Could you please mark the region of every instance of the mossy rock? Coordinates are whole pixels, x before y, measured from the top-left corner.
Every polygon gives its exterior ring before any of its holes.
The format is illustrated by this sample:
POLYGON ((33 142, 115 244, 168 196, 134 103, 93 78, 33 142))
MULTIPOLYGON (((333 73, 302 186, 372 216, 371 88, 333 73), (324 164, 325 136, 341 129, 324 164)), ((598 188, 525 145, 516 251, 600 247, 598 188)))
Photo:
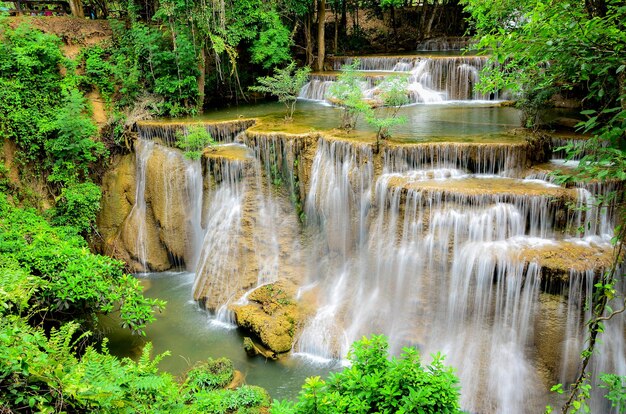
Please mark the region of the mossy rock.
POLYGON ((277 283, 265 285, 254 290, 248 297, 250 304, 236 307, 235 312, 237 324, 255 334, 263 345, 277 353, 287 352, 292 348, 295 331, 299 321, 300 313, 293 296, 293 288, 287 286, 286 282, 277 282, 277 283))
POLYGON ((235 373, 232 361, 226 358, 213 359, 209 358, 208 360, 200 362, 190 369, 187 373, 185 383, 185 387, 194 391, 219 389, 228 387, 233 381, 235 373))

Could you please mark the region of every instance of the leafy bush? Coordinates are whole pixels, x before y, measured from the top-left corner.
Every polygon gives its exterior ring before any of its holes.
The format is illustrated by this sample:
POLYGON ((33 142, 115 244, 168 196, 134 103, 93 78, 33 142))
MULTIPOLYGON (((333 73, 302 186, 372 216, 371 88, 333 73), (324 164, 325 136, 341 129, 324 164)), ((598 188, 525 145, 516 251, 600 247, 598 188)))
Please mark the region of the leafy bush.
POLYGON ((391 138, 391 129, 406 122, 406 118, 402 117, 397 117, 400 107, 409 103, 407 92, 408 81, 407 77, 393 77, 382 82, 378 87, 380 94, 378 95, 381 105, 369 114, 366 119, 368 123, 377 129, 376 136, 376 151, 378 152, 380 140, 391 138))
POLYGON ((176 131, 176 146, 184 151, 186 157, 193 160, 197 160, 201 158, 203 150, 208 146, 212 146, 215 145, 215 141, 203 125, 190 125, 186 131, 176 131))
POLYGON ((231 413, 246 414, 259 414, 267 411, 265 409, 269 404, 269 397, 266 391, 259 387, 245 385, 235 390, 218 390, 206 392, 201 392, 195 395, 194 407, 198 412, 210 414, 227 414, 231 413))
POLYGON ((151 344, 147 344, 136 362, 126 358, 121 360, 108 353, 106 341, 101 347, 101 352, 90 346, 78 357, 76 351, 85 335, 77 336, 78 324, 69 322, 58 329, 53 328, 47 336, 41 328, 30 327, 24 320, 13 315, 0 318, 0 359, 6 363, 0 364, 0 409, 9 412, 84 412, 121 413, 253 413, 265 412, 270 400, 267 393, 259 387, 245 386, 235 390, 220 389, 195 391, 190 395, 181 392, 182 386, 168 373, 160 372, 157 367, 165 354, 150 358, 151 344))
POLYGON ((79 232, 88 233, 91 227, 95 222, 97 214, 100 208, 100 201, 102 194, 101 188, 89 181, 84 183, 73 183, 62 189, 54 210, 54 223, 73 227, 79 232))
POLYGON ((296 65, 294 61, 282 69, 276 69, 273 76, 257 78, 259 85, 250 87, 250 90, 265 93, 269 93, 277 97, 279 101, 286 106, 286 119, 291 120, 293 116, 298 95, 301 89, 307 81, 310 68, 306 67, 295 69, 296 65))
POLYGON ((205 390, 213 390, 219 388, 223 388, 230 384, 234 376, 233 362, 225 358, 220 358, 216 360, 209 358, 208 360, 200 363, 193 367, 187 374, 187 378, 185 386, 194 391, 205 390))
POLYGON ((48 136, 41 126, 55 118, 59 102, 63 101, 60 69, 67 63, 60 50, 60 41, 56 36, 45 34, 26 25, 21 25, 14 29, 10 28, 6 21, 0 20, 0 81, 0 131, 4 138, 15 141, 21 149, 23 158, 28 161, 35 161, 43 158, 44 150, 44 143, 48 136))
POLYGON ((59 108, 55 117, 42 125, 42 131, 50 137, 43 143, 48 159, 48 164, 52 169, 52 173, 49 177, 49 181, 67 183, 87 176, 89 164, 96 161, 107 153, 102 142, 97 142, 93 139, 97 134, 97 127, 93 121, 86 112, 86 100, 78 90, 73 89, 66 92, 63 106, 59 108))
POLYGON ((21 308, 21 313, 28 311, 31 320, 57 324, 71 320, 77 320, 85 330, 95 325, 96 315, 119 311, 123 325, 136 333, 142 333, 147 323, 154 320, 153 310, 162 308, 164 302, 143 297, 138 279, 123 273, 123 263, 108 257, 93 254, 88 250, 85 240, 75 234, 75 229, 64 227, 53 227, 33 210, 24 210, 10 206, 4 195, 0 193, 0 262, 11 264, 0 268, 0 279, 19 277, 35 288, 25 290, 31 297, 25 297, 23 292, 16 296, 17 303, 7 299, 8 308, 21 308))
POLYGON ((418 353, 414 348, 405 348, 401 357, 388 359, 388 344, 385 336, 372 336, 371 339, 364 338, 354 343, 348 357, 352 365, 338 373, 331 374, 327 381, 314 377, 308 378, 302 388, 298 401, 294 404, 276 401, 272 405, 272 414, 343 413, 417 413, 431 414, 460 413, 458 380, 452 369, 443 365, 443 357, 438 354, 433 356, 433 362, 426 367, 421 364, 418 353))
POLYGON ((262 30, 250 49, 251 55, 251 62, 261 64, 266 69, 282 63, 291 59, 289 47, 293 44, 291 31, 281 23, 279 14, 273 10, 270 12, 266 13, 265 22, 262 30))
POLYGON ((358 119, 361 115, 370 116, 372 110, 369 104, 365 101, 362 90, 360 85, 362 76, 357 72, 360 62, 357 58, 351 64, 342 66, 342 73, 337 77, 337 81, 332 84, 328 91, 328 97, 334 103, 342 107, 343 109, 342 113, 341 128, 347 131, 353 130, 356 126, 358 119))

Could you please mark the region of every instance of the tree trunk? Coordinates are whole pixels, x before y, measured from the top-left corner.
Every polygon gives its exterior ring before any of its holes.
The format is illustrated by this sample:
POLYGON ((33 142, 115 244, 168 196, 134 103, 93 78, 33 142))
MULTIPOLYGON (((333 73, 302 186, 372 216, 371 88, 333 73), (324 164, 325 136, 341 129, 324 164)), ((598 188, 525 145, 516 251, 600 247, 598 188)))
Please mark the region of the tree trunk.
POLYGON ((419 28, 418 27, 419 37, 422 41, 425 37, 426 17, 428 13, 429 6, 428 5, 428 0, 424 0, 422 7, 422 11, 419 28))
POLYGON ((341 13, 341 20, 340 24, 342 32, 341 32, 344 37, 347 33, 347 0, 342 0, 341 3, 342 10, 341 13))
POLYGON ((306 65, 310 67, 312 66, 314 59, 313 49, 312 30, 312 12, 308 12, 306 16, 304 27, 305 42, 306 54, 306 65))
POLYGON ((324 71, 325 47, 325 16, 326 0, 320 0, 319 4, 318 15, 318 55, 316 65, 316 71, 324 71))
POLYGON ((85 18, 82 2, 81 0, 69 0, 69 3, 72 15, 76 17, 85 18))
POLYGON ((339 23, 338 18, 338 11, 336 7, 334 10, 334 49, 333 51, 334 55, 337 55, 338 47, 338 27, 339 23))
POLYGON ((397 38, 396 20, 395 17, 395 7, 392 5, 390 8, 390 14, 392 30, 393 35, 396 40, 397 38))
POLYGON ((199 75, 197 79, 198 95, 198 99, 196 109, 199 114, 203 113, 205 97, 206 70, 206 56, 205 47, 203 46, 200 51, 200 55, 198 61, 198 65, 199 75))
POLYGON ((424 31, 425 37, 426 38, 430 38, 433 22, 439 10, 439 6, 441 6, 435 0, 434 7, 430 16, 426 27, 424 31))

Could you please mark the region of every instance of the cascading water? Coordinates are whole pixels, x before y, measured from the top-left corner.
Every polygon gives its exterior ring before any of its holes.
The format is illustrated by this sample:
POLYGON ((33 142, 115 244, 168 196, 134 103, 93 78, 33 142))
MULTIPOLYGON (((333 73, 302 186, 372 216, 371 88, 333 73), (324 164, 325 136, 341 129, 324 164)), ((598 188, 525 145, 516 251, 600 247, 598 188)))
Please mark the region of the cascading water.
POLYGON ((153 141, 137 140, 135 146, 136 156, 137 182, 136 184, 135 203, 129 215, 128 222, 134 222, 138 223, 135 239, 135 256, 143 271, 149 270, 147 262, 147 250, 146 205, 145 194, 147 161, 150 156, 154 146, 153 141))
MULTIPOLYGON (((287 279, 302 289, 298 300, 312 309, 296 332, 293 352, 316 360, 343 359, 354 340, 373 333, 387 334, 393 353, 408 345, 418 346, 423 355, 442 351, 461 379, 463 409, 473 412, 523 413, 541 411, 547 400, 546 391, 554 382, 571 380, 582 341, 581 323, 588 317, 581 308, 602 265, 578 263, 577 268, 552 279, 554 270, 541 261, 544 249, 579 248, 602 252, 608 250, 615 216, 612 208, 595 206, 597 198, 620 188, 592 183, 571 188, 557 187, 547 173, 526 173, 532 157, 527 142, 492 143, 468 142, 386 143, 379 155, 374 152, 372 143, 311 133, 295 135, 248 130, 237 121, 217 127, 214 134, 243 144, 221 145, 198 161, 187 160, 168 138, 186 125, 140 127, 140 138, 136 143, 136 175, 135 202, 128 219, 127 232, 137 234, 130 252, 144 270, 183 264, 196 273, 192 295, 216 316, 213 320, 233 327, 233 307, 246 303, 250 291, 262 285, 287 279), (557 321, 568 321, 555 328, 557 342, 542 338, 546 298, 555 289, 557 321), (553 359, 539 354, 539 346, 552 348, 553 359), (160 250, 166 265, 152 256, 160 250), (567 206, 589 207, 582 212, 567 206)), ((608 323, 606 343, 592 369, 625 374, 624 319, 622 315, 608 323)), ((403 57, 388 70, 414 71, 415 81, 443 97, 438 77, 474 76, 463 66, 427 70, 430 61, 403 57)), ((602 402, 594 401, 594 411, 607 412, 602 402)), ((364 81, 364 90, 373 87, 376 82, 364 81)), ((392 65, 373 61, 365 65, 392 65)), ((562 162, 554 159, 550 168, 562 162)))
MULTIPOLYGON (((441 103, 446 101, 489 100, 499 100, 498 95, 475 92, 473 86, 479 82, 479 72, 486 66, 487 57, 467 56, 456 56, 434 57, 430 56, 388 57, 365 56, 358 58, 360 63, 357 70, 362 71, 363 81, 362 87, 365 97, 374 99, 379 92, 385 77, 394 74, 408 76, 407 92, 412 103, 441 103)), ((328 98, 327 93, 330 86, 336 79, 337 73, 312 73, 309 82, 300 90, 299 98, 303 99, 323 101, 328 98)), ((353 64, 355 57, 338 57, 333 60, 335 70, 341 70, 342 66, 353 64)))
POLYGON ((242 178, 248 163, 244 160, 219 160, 214 163, 213 174, 217 184, 214 190, 209 190, 205 196, 208 207, 204 217, 204 224, 205 232, 199 258, 195 270, 196 276, 193 288, 194 296, 197 300, 200 294, 211 298, 211 303, 204 305, 215 310, 219 321, 232 324, 233 320, 232 314, 227 308, 227 304, 235 298, 242 288, 239 276, 240 269, 234 258, 240 255, 240 248, 239 241, 233 235, 241 233, 241 224, 244 206, 245 182, 242 178))
MULTIPOLYGON (((559 224, 557 211, 576 198, 581 205, 590 205, 592 196, 584 191, 566 190, 549 183, 502 177, 513 175, 523 157, 512 148, 441 144, 389 147, 383 155, 383 174, 378 177, 371 207, 367 194, 373 158, 357 145, 321 140, 315 157, 307 203, 308 215, 319 230, 319 244, 310 282, 318 288, 318 312, 303 329, 295 347, 296 352, 327 358, 345 357, 348 345, 367 333, 385 333, 393 351, 397 352, 407 344, 417 345, 425 352, 441 351, 448 355, 448 362, 457 368, 462 387, 464 409, 477 412, 528 413, 529 401, 540 401, 531 411, 541 411, 547 379, 538 374, 537 359, 527 350, 533 339, 542 269, 537 262, 526 259, 522 252, 557 245, 566 224, 559 224)), ((588 228, 585 236, 606 240, 612 227, 611 215, 596 209, 581 217, 573 211, 570 220, 594 220, 599 224, 588 228)))

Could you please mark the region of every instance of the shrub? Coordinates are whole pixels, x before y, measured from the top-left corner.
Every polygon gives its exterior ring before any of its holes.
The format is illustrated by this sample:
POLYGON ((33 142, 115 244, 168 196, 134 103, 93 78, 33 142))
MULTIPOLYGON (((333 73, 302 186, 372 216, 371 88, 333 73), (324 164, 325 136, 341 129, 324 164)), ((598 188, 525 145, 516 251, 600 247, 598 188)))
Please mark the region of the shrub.
POLYGON ((338 373, 331 374, 326 382, 319 377, 308 378, 302 388, 298 401, 293 405, 286 402, 275 401, 272 406, 272 414, 296 413, 300 414, 315 413, 323 414, 352 413, 417 413, 431 414, 460 413, 458 380, 452 369, 443 365, 443 357, 438 354, 433 356, 433 361, 428 367, 421 364, 417 350, 405 347, 400 358, 388 358, 388 344, 385 336, 373 336, 355 342, 348 356, 351 366, 338 373))
POLYGON ((328 97, 334 103, 343 108, 341 124, 341 128, 347 131, 353 130, 356 126, 358 119, 361 115, 370 116, 372 110, 369 104, 365 101, 362 89, 360 85, 361 81, 361 76, 357 71, 360 64, 360 60, 356 59, 350 64, 342 66, 342 73, 337 77, 337 81, 331 85, 328 91, 328 97))
POLYGON ((6 196, 0 193, 0 263, 7 263, 11 266, 0 266, 0 279, 19 277, 35 287, 18 296, 20 303, 12 302, 12 307, 27 308, 31 320, 58 325, 66 321, 77 320, 85 331, 95 325, 97 315, 119 311, 124 328, 129 327, 133 332, 141 334, 147 323, 154 320, 153 310, 163 308, 164 302, 144 297, 138 280, 123 273, 123 263, 108 257, 97 255, 90 252, 84 239, 76 234, 76 230, 68 227, 53 227, 33 210, 25 210, 13 207, 6 201, 6 196))
POLYGON ((276 69, 273 76, 257 78, 259 85, 250 87, 250 90, 265 93, 269 93, 277 97, 279 101, 286 106, 286 119, 291 120, 294 113, 298 95, 301 89, 307 81, 310 68, 306 67, 295 69, 295 61, 282 69, 276 69))
POLYGON ((220 358, 216 360, 209 358, 207 361, 199 363, 188 372, 185 386, 194 391, 205 390, 213 390, 219 388, 223 388, 230 384, 234 376, 234 370, 232 362, 226 358, 220 358))
POLYGON ((100 208, 100 201, 102 194, 100 187, 90 182, 86 182, 77 184, 73 183, 61 190, 61 195, 57 200, 54 212, 54 223, 74 227, 79 232, 88 233, 92 226, 95 222, 97 214, 100 208))
POLYGON ((176 146, 183 150, 186 157, 193 160, 197 160, 201 158, 203 150, 208 146, 212 146, 216 143, 209 132, 201 125, 190 125, 186 132, 176 131, 176 146))

